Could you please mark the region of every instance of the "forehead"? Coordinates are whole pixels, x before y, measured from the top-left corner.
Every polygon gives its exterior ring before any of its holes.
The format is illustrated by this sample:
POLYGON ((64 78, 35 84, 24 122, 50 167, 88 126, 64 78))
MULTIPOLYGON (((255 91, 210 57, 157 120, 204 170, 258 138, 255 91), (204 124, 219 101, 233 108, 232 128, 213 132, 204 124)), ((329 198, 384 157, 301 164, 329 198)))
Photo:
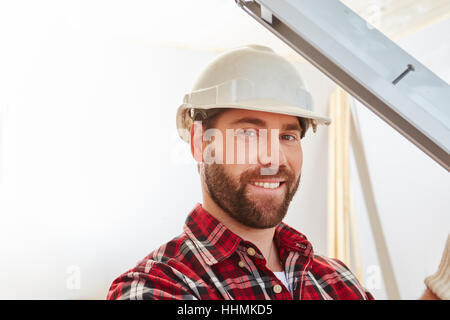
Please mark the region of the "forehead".
POLYGON ((264 126, 271 127, 282 127, 290 124, 293 125, 298 125, 299 123, 298 118, 294 116, 274 113, 259 111, 239 109, 229 109, 222 113, 221 113, 217 119, 216 126, 238 126, 243 124, 247 122, 264 127, 264 126))

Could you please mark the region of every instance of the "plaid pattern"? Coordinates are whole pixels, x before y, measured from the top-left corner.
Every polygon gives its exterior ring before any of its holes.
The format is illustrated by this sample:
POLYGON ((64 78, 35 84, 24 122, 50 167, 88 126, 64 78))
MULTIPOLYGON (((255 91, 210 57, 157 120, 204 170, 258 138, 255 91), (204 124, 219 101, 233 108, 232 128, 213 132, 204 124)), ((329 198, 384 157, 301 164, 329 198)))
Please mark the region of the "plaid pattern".
POLYGON ((162 246, 140 261, 136 267, 118 277, 111 286, 106 299, 222 299, 229 300, 278 299, 373 299, 372 295, 365 291, 351 271, 339 260, 314 255, 312 246, 305 236, 282 222, 275 230, 275 240, 292 294, 274 274, 265 265, 265 260, 258 248, 250 242, 244 240, 229 230, 225 226, 212 216, 198 203, 189 215, 186 221, 183 234, 162 246), (253 252, 247 250, 253 248, 253 252))

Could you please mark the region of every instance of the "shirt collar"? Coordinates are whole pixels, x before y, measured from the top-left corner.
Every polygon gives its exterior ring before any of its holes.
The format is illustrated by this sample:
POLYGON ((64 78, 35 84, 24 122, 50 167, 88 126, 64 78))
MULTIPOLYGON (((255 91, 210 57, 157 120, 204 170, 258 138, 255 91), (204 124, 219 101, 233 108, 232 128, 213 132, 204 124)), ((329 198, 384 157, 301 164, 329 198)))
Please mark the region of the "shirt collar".
POLYGON ((275 232, 275 241, 277 245, 280 255, 284 261, 288 253, 293 251, 299 253, 307 258, 312 258, 314 254, 312 244, 308 240, 306 236, 283 222, 276 227, 275 232))
POLYGON ((208 212, 204 209, 200 203, 197 203, 194 208, 187 217, 184 227, 184 231, 191 241, 193 242, 200 254, 208 265, 212 265, 221 261, 224 259, 229 257, 237 248, 242 239, 228 229, 208 212))
MULTIPOLYGON (((236 251, 239 245, 243 239, 231 231, 202 207, 202 204, 197 203, 194 208, 187 217, 184 227, 184 232, 193 243, 206 263, 209 265, 215 264, 227 258, 236 251)), ((311 244, 304 235, 284 223, 280 223, 275 230, 275 240, 280 252, 280 256, 284 256, 291 251, 295 251, 300 253, 305 256, 312 256, 313 252, 311 244)))

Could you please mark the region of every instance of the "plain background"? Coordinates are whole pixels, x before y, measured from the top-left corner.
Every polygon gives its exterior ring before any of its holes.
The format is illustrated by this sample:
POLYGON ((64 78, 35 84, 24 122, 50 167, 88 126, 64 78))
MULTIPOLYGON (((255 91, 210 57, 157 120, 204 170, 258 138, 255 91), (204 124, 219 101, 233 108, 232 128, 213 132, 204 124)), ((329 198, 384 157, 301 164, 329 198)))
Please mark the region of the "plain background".
MULTIPOLYGON (((312 94, 318 113, 327 114, 329 95, 337 86, 240 10, 233 1, 197 1, 190 2, 150 3, 146 1, 29 1, 1 2, 0 10, 0 272, 3 276, 0 286, 0 299, 104 299, 113 280, 154 249, 181 233, 186 216, 201 198, 199 177, 188 147, 177 135, 175 123, 176 109, 201 68, 218 53, 233 46, 254 43, 271 46, 291 60, 298 69, 312 94)), ((376 200, 402 298, 413 299, 420 297, 424 289, 423 279, 437 269, 450 224, 450 180, 447 172, 364 107, 357 108, 376 200)), ((290 207, 286 222, 306 235, 313 244, 316 254, 326 254, 327 178, 327 127, 319 127, 317 133, 309 132, 303 141, 304 161, 301 185, 290 207)), ((450 20, 446 19, 398 42, 449 84, 450 80, 450 40, 450 20)), ((363 265, 363 284, 379 299, 386 298, 372 236, 357 174, 352 163, 354 199, 363 265)))

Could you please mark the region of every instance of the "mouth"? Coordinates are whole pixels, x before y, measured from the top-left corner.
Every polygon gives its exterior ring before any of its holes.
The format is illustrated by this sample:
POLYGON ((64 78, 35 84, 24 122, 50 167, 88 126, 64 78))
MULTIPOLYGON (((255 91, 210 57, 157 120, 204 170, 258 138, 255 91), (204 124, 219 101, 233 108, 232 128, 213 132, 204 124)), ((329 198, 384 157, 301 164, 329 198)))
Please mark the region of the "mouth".
POLYGON ((285 181, 275 180, 260 180, 256 181, 250 181, 250 185, 255 187, 259 189, 274 190, 280 189, 285 185, 285 181))

